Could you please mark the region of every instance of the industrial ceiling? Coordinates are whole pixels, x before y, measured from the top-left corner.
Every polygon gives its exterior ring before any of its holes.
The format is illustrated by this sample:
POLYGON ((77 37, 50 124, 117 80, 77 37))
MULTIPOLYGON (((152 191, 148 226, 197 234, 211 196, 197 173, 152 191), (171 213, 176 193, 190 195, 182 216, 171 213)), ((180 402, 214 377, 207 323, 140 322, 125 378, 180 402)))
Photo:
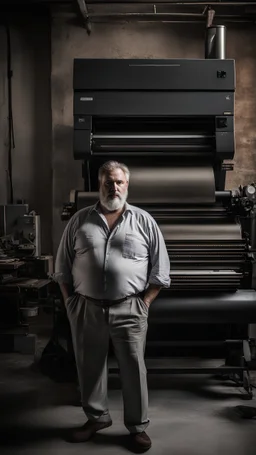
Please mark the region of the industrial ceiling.
POLYGON ((220 0, 216 1, 194 0, 179 1, 175 0, 164 1, 158 0, 151 1, 139 0, 141 1, 93 0, 88 1, 82 0, 23 0, 2 0, 0 3, 0 11, 31 11, 37 9, 57 10, 77 12, 86 27, 91 22, 134 21, 143 21, 180 22, 192 22, 205 23, 209 26, 213 20, 215 24, 247 22, 254 24, 256 20, 256 1, 238 1, 220 0))

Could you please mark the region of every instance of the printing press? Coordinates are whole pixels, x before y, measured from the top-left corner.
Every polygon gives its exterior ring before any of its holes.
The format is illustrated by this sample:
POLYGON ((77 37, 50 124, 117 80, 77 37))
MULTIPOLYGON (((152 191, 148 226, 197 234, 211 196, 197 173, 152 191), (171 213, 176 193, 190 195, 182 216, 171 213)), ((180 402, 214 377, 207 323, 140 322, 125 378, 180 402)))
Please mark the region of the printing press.
POLYGON ((174 373, 220 373, 240 380, 249 399, 253 396, 248 372, 255 340, 249 336, 256 319, 255 266, 254 256, 256 239, 255 218, 256 189, 253 183, 229 192, 225 190, 226 171, 231 171, 235 147, 234 124, 235 84, 235 61, 226 59, 176 60, 164 60, 74 59, 74 159, 83 161, 84 189, 71 191, 69 203, 64 206, 62 219, 67 220, 76 211, 93 204, 98 200, 97 171, 103 162, 113 159, 125 163, 131 171, 128 202, 147 210, 156 220, 164 236, 171 263, 171 287, 162 291, 150 308, 146 355, 146 360, 166 358, 176 359, 185 358, 209 360, 223 358, 224 362, 214 367, 206 362, 197 364, 194 359, 189 367, 170 361, 169 366, 162 368, 152 363, 151 372, 174 373))

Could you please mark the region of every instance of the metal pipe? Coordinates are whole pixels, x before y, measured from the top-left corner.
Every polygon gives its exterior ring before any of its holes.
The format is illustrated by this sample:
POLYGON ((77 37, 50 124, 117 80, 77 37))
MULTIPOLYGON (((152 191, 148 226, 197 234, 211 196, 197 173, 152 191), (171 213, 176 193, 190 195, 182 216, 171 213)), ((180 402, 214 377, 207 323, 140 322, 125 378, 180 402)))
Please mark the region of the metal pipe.
MULTIPOLYGON (((101 13, 103 12, 98 12, 96 13, 90 13, 90 18, 103 17, 118 17, 122 18, 129 17, 153 17, 151 18, 160 17, 166 17, 179 16, 184 17, 182 16, 189 17, 202 17, 202 13, 195 13, 177 12, 171 13, 173 12, 159 12, 155 13, 149 12, 107 12, 101 13)), ((235 15, 231 17, 236 17, 235 15)))
POLYGON ((231 199, 232 193, 233 192, 226 190, 228 191, 216 191, 215 194, 216 200, 221 200, 225 199, 226 200, 231 199))
MULTIPOLYGON (((190 20, 184 18, 183 20, 165 19, 161 19, 156 16, 154 19, 149 19, 145 18, 144 21, 142 16, 139 22, 156 23, 157 19, 162 23, 187 24, 204 24, 204 21, 205 22, 203 18, 195 20, 192 19, 190 20)), ((249 19, 241 18, 233 16, 231 17, 225 17, 221 16, 222 19, 225 19, 225 22, 232 23, 238 23, 245 24, 243 23, 254 24, 255 22, 254 18, 249 19)), ((92 22, 97 23, 106 22, 112 22, 119 21, 122 19, 119 17, 112 17, 114 16, 105 17, 101 15, 101 16, 96 17, 92 18, 92 22)), ((131 18, 127 17, 127 21, 132 18, 131 18)), ((135 17, 132 19, 136 19, 136 17, 135 17)), ((121 20, 125 20, 124 18, 121 20)))
POLYGON ((205 52, 205 58, 208 59, 225 59, 226 57, 226 27, 223 25, 216 25, 218 26, 213 26, 209 27, 206 29, 205 52))
POLYGON ((111 4, 119 4, 123 6, 124 4, 149 5, 159 4, 168 5, 205 5, 209 6, 214 5, 222 6, 220 5, 229 6, 247 6, 256 5, 256 1, 254 2, 230 1, 212 0, 214 1, 196 0, 186 1, 168 0, 170 1, 155 0, 151 2, 142 0, 143 1, 128 1, 120 2, 120 0, 107 0, 103 2, 102 0, 95 0, 91 1, 86 1, 87 5, 92 5, 90 6, 99 5, 105 6, 111 4))
MULTIPOLYGON (((159 22, 164 23, 185 24, 183 23, 190 24, 205 24, 205 17, 200 14, 196 15, 189 14, 185 15, 175 14, 172 15, 168 14, 164 15, 154 14, 146 15, 145 13, 141 13, 131 14, 127 13, 122 15, 120 14, 106 14, 102 13, 98 15, 90 15, 90 21, 93 23, 102 23, 109 22, 114 23, 120 21, 129 21, 136 20, 140 22, 154 23, 159 22)), ((227 23, 243 23, 254 24, 255 20, 252 14, 250 18, 235 16, 237 15, 218 15, 217 13, 216 17, 227 23)))
MULTIPOLYGON (((203 15, 201 13, 173 12, 165 12, 161 13, 161 12, 156 13, 136 12, 99 12, 95 13, 90 13, 89 17, 90 19, 97 18, 131 18, 142 17, 156 19, 156 18, 181 17, 188 17, 203 18, 203 15)), ((239 18, 239 16, 234 14, 224 14, 220 15, 216 14, 217 17, 226 18, 239 18)))
MULTIPOLYGON (((198 18, 199 19, 205 20, 206 12, 209 16, 209 12, 216 4, 216 12, 212 9, 213 14, 216 14, 217 18, 230 22, 253 22, 254 16, 249 14, 246 10, 239 11, 239 14, 230 14, 226 6, 245 7, 247 4, 251 6, 256 5, 256 2, 226 2, 216 1, 208 2, 196 0, 197 1, 178 1, 163 2, 145 2, 147 1, 135 2, 131 1, 125 2, 116 1, 112 2, 103 2, 101 1, 87 2, 90 6, 89 16, 94 22, 98 22, 106 20, 111 21, 139 19, 147 21, 175 22, 180 23, 189 21, 182 20, 182 18, 191 17, 196 23, 198 18), (195 12, 191 11, 191 12, 185 10, 181 11, 163 11, 163 7, 170 9, 174 6, 180 8, 188 6, 201 6, 202 11, 195 12), (134 5, 135 11, 124 11, 124 9, 130 8, 134 5), (217 7, 222 6, 226 7, 224 14, 217 7), (143 11, 146 7, 150 9, 148 11, 143 11), (173 21, 173 20, 171 20, 177 16, 177 20, 173 21), (153 11, 150 10, 153 6, 153 11), (142 11, 137 10, 141 8, 142 11), (160 12, 158 8, 162 9, 160 12)), ((211 27, 212 19, 210 22, 208 17, 207 25, 211 27)))
POLYGON ((212 138, 215 136, 209 135, 202 135, 194 134, 196 135, 191 134, 187 135, 185 134, 182 135, 168 134, 150 135, 152 134, 144 135, 137 134, 139 135, 131 134, 118 135, 98 134, 94 134, 92 139, 199 139, 208 138, 212 138))
POLYGON ((91 32, 91 27, 90 23, 88 10, 87 5, 85 1, 86 0, 77 0, 77 3, 81 14, 84 21, 84 24, 88 34, 89 36, 91 32))

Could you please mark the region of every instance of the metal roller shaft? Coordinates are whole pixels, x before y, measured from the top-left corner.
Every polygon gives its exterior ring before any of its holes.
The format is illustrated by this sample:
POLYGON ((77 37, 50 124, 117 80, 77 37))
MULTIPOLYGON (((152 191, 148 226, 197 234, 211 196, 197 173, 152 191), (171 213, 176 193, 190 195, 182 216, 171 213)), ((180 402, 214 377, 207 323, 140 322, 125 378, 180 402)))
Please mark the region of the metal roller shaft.
POLYGON ((185 296, 178 293, 173 293, 170 301, 170 296, 167 297, 161 296, 151 305, 149 315, 149 322, 165 324, 188 323, 186 324, 201 323, 256 323, 256 292, 253 290, 240 290, 232 293, 206 293, 196 294, 195 296, 191 295, 191 291, 185 296))

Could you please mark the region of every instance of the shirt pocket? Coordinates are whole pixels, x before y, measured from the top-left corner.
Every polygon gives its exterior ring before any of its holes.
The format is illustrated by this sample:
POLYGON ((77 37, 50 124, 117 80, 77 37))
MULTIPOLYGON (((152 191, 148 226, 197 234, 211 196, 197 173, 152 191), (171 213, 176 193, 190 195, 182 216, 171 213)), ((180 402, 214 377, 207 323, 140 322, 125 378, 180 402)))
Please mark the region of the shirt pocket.
POLYGON ((75 250, 77 255, 82 255, 88 252, 94 248, 94 236, 89 234, 85 234, 84 232, 79 232, 77 235, 75 245, 75 250))
POLYGON ((123 247, 122 255, 124 258, 133 259, 146 259, 148 256, 148 249, 146 244, 145 243, 144 239, 141 238, 131 233, 127 233, 125 236, 123 247))

